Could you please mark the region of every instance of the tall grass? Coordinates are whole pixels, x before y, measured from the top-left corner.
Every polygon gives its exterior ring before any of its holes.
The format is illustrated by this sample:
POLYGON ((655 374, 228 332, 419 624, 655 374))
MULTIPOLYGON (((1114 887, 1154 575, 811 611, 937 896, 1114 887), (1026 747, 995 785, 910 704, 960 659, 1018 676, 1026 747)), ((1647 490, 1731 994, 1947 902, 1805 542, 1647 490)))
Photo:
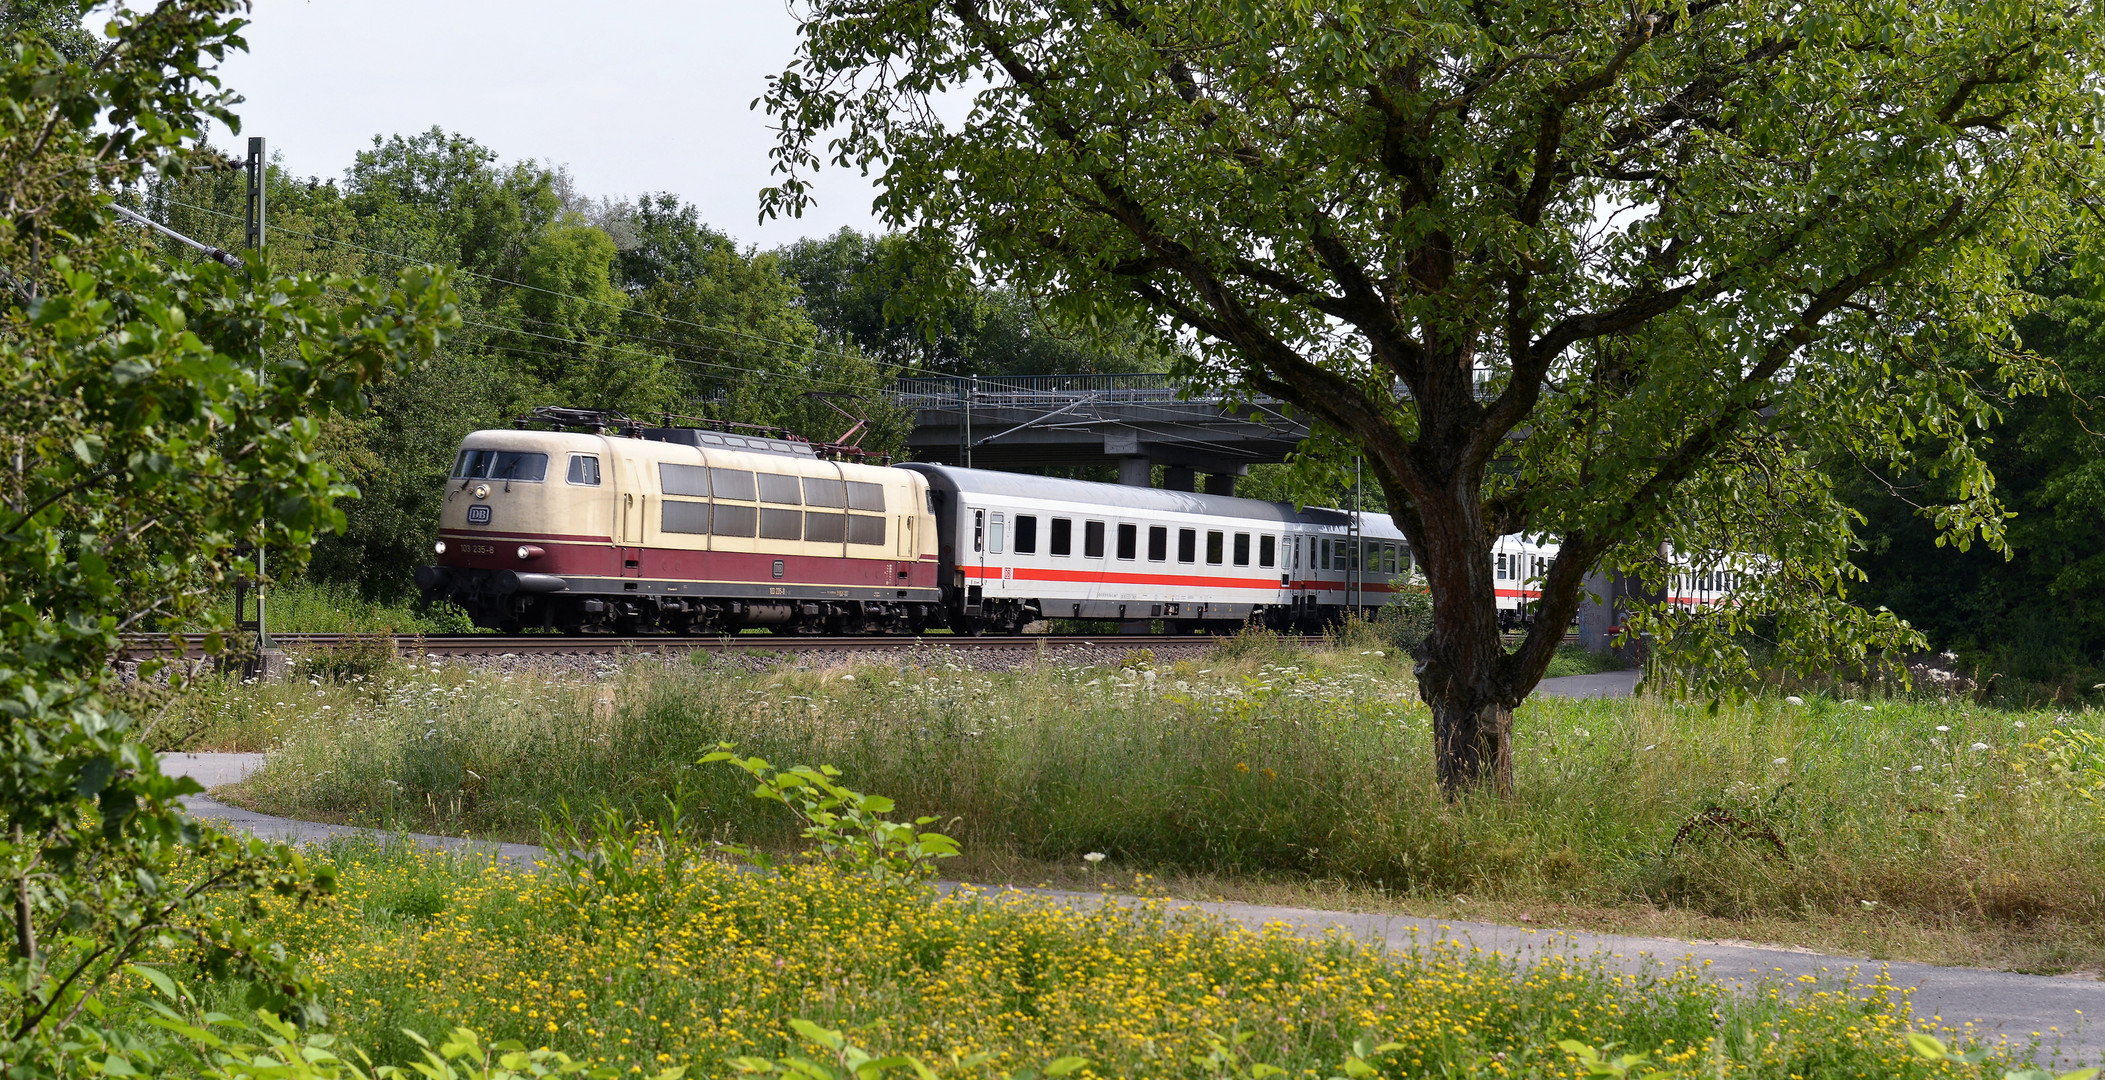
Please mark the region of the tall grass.
POLYGON ((2006 713, 1961 703, 1766 699, 1724 709, 1662 701, 1531 701, 1516 714, 1516 798, 1443 800, 1431 774, 1429 718, 1409 682, 1407 656, 1379 648, 1308 655, 1256 638, 1228 644, 1208 662, 988 673, 941 666, 748 673, 707 661, 630 664, 605 681, 397 667, 367 682, 269 687, 223 685, 190 706, 238 712, 276 741, 273 757, 243 796, 269 812, 526 837, 558 803, 648 811, 674 797, 725 839, 787 845, 789 822, 747 796, 743 775, 694 762, 720 741, 784 764, 832 762, 860 789, 893 796, 904 814, 936 814, 973 851, 1060 862, 1097 850, 1125 867, 1354 882, 1408 897, 1651 905, 1722 917, 1876 915, 2019 933, 2046 926, 2037 966, 2095 963, 2105 909, 2105 814, 2047 771, 2029 744, 2055 726, 2100 731, 2100 713, 2006 713))
MULTIPOLYGON (((447 604, 422 611, 408 602, 386 602, 365 598, 353 584, 302 580, 271 587, 266 598, 267 623, 270 631, 286 633, 384 633, 417 634, 466 633, 477 631, 463 610, 447 604)), ((222 611, 232 614, 231 596, 221 602, 222 611)), ((243 613, 253 619, 254 607, 243 613)))

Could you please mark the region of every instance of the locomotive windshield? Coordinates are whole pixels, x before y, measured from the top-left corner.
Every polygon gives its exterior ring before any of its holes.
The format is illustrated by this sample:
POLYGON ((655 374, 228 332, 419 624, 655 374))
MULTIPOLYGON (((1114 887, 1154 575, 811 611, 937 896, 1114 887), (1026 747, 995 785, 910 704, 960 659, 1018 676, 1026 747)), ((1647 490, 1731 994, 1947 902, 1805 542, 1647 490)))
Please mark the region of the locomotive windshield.
POLYGON ((493 479, 529 482, 539 482, 544 479, 547 462, 546 453, 482 449, 468 449, 461 451, 452 476, 457 479, 493 479))

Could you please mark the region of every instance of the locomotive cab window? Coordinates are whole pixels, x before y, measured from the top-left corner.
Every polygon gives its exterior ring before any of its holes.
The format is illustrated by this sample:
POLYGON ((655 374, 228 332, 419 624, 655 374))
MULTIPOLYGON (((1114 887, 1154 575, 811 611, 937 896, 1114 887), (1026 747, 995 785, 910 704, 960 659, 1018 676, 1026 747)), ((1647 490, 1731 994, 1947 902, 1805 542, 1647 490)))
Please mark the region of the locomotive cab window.
POLYGON ((1049 551, 1052 556, 1065 557, 1072 555, 1072 520, 1065 518, 1051 518, 1050 523, 1049 551))
POLYGON ((1177 561, 1181 563, 1194 563, 1196 559, 1196 531, 1192 529, 1179 529, 1178 534, 1178 550, 1177 561))
POLYGON ((1105 552, 1105 523, 1101 521, 1086 521, 1084 529, 1084 558, 1101 559, 1105 552))
POLYGON ((1259 566, 1266 568, 1274 567, 1276 562, 1276 537, 1269 535, 1259 537, 1259 566))
POLYGON ((572 455, 569 460, 567 483, 584 486, 598 486, 600 482, 600 464, 597 456, 585 455, 572 455))
POLYGON ((1130 523, 1120 523, 1117 527, 1117 538, 1116 555, 1118 559, 1131 561, 1137 558, 1138 534, 1138 526, 1130 523))
POLYGON ((1206 543, 1206 562, 1211 565, 1218 565, 1223 562, 1224 550, 1224 533, 1220 531, 1208 531, 1206 543))
POLYGON ((1015 522, 1014 551, 1018 554, 1035 554, 1037 549, 1037 517, 1033 515, 1019 515, 1015 522))
POLYGON ((455 466, 454 479, 489 479, 524 482, 543 482, 548 459, 545 453, 481 449, 468 449, 461 452, 455 466))
POLYGON ((1150 526, 1148 533, 1148 561, 1161 562, 1168 560, 1168 528, 1160 526, 1150 526))
POLYGON ((1250 565, 1251 547, 1251 535, 1244 533, 1236 533, 1233 540, 1233 564, 1237 566, 1246 566, 1250 565))

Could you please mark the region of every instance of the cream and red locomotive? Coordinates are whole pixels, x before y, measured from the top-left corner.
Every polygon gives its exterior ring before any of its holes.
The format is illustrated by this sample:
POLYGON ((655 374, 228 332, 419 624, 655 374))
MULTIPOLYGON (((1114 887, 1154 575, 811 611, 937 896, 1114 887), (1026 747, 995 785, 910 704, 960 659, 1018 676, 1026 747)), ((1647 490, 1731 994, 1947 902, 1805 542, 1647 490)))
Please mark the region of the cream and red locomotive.
MULTIPOLYGON (((464 439, 447 485, 437 547, 439 562, 416 571, 424 598, 460 604, 478 625, 514 632, 531 627, 565 632, 718 634, 759 627, 795 633, 914 633, 940 626, 967 633, 1015 633, 1046 618, 1162 622, 1173 630, 1227 631, 1245 624, 1312 631, 1351 611, 1380 608, 1408 578, 1410 547, 1389 517, 1237 498, 915 463, 886 467, 828 458, 807 442, 698 428, 640 426, 617 414, 545 409, 535 414, 558 430, 480 430, 464 439)), ((1523 625, 1557 545, 1508 536, 1494 550, 1501 622, 1523 625)), ((1691 575, 1678 603, 1714 602, 1724 578, 1691 575)))

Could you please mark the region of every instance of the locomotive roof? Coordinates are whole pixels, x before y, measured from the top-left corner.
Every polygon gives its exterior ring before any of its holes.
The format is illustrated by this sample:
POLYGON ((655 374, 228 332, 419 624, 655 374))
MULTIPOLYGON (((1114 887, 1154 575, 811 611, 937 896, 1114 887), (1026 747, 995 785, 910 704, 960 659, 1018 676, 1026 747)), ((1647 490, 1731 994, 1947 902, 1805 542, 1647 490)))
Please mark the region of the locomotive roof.
MULTIPOLYGON (((1351 514, 1339 510, 1311 507, 1297 511, 1292 505, 1237 497, 973 469, 933 463, 909 462, 896 467, 920 472, 958 492, 1020 498, 1052 499, 1142 511, 1186 513, 1345 528, 1349 526, 1351 514)), ((1369 536, 1395 532, 1387 514, 1363 513, 1363 523, 1369 536)))

